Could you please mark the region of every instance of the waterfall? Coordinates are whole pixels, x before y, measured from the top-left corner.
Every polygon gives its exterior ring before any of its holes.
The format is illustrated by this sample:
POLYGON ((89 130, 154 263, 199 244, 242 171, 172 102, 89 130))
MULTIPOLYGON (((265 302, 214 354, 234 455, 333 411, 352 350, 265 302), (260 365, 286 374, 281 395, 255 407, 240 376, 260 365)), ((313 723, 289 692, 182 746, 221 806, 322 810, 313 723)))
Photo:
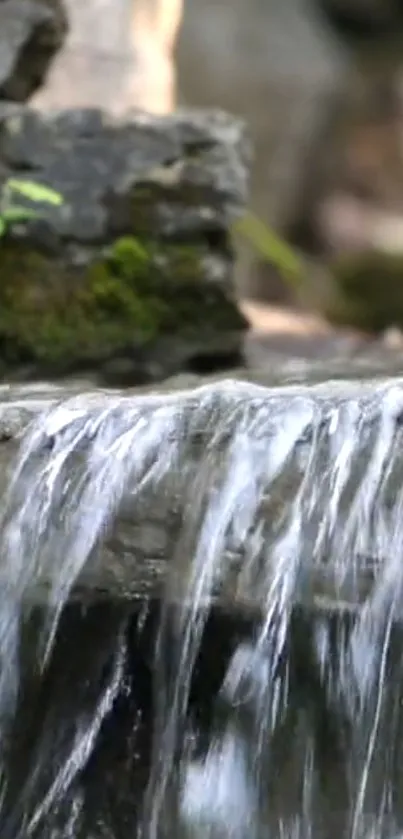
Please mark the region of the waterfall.
MULTIPOLYGON (((232 380, 178 393, 135 396, 94 393, 56 402, 39 414, 25 433, 1 507, 0 622, 0 823, 3 837, 112 837, 102 826, 83 828, 87 800, 82 778, 116 706, 137 678, 132 638, 149 619, 130 590, 130 579, 143 560, 138 549, 110 557, 117 528, 145 527, 161 511, 172 538, 154 561, 156 589, 147 598, 159 603, 149 667, 153 689, 148 711, 152 740, 145 793, 123 830, 150 839, 176 835, 198 839, 257 839, 261 837, 383 837, 393 839, 403 832, 403 799, 398 783, 403 754, 402 726, 403 664, 399 634, 403 613, 403 481, 403 381, 330 382, 325 385, 266 388, 232 380), (248 630, 230 647, 205 726, 191 708, 192 689, 211 613, 221 605, 247 615, 248 630), (16 765, 15 750, 28 684, 50 685, 56 667, 55 713, 48 711, 26 757, 16 765), (79 599, 102 577, 124 603, 98 624, 79 599), (68 608, 85 615, 70 652, 60 653, 68 608)), ((128 728, 137 728, 135 709, 128 728)))

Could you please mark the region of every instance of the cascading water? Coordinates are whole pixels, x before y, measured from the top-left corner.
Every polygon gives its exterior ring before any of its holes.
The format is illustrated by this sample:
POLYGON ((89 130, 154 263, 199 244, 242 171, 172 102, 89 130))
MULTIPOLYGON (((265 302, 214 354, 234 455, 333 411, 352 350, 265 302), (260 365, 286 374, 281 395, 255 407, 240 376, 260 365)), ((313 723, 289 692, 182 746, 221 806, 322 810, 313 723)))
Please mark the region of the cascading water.
MULTIPOLYGON (((393 839, 403 833, 403 788, 398 786, 403 764, 403 653, 398 638, 403 615, 403 381, 381 383, 329 383, 325 386, 266 389, 240 382, 226 382, 172 395, 126 397, 93 394, 56 404, 39 416, 25 436, 3 502, 1 518, 0 617, 0 822, 2 839, 133 836, 136 831, 145 839, 178 836, 194 839, 236 839, 332 837, 393 839), (88 789, 83 779, 114 710, 139 677, 129 629, 135 595, 130 589, 130 574, 143 559, 124 554, 106 576, 123 602, 98 623, 93 609, 84 627, 78 616, 87 609, 74 595, 102 576, 114 530, 128 513, 137 524, 159 509, 174 511, 175 526, 168 553, 158 559, 165 572, 154 576, 162 604, 152 669, 154 699, 148 722, 153 738, 146 793, 117 829, 104 821, 104 803, 92 792, 93 822, 86 821, 88 789), (212 602, 247 615, 247 632, 231 647, 206 721, 201 724, 191 699, 212 602), (51 683, 57 687, 40 724, 32 710, 29 689, 40 684, 38 710, 51 683), (67 608, 76 609, 73 652, 62 649, 67 608)), ((136 702, 132 703, 128 730, 137 731, 136 702)), ((148 617, 137 608, 137 633, 148 617)), ((213 656, 219 633, 208 649, 213 656)))

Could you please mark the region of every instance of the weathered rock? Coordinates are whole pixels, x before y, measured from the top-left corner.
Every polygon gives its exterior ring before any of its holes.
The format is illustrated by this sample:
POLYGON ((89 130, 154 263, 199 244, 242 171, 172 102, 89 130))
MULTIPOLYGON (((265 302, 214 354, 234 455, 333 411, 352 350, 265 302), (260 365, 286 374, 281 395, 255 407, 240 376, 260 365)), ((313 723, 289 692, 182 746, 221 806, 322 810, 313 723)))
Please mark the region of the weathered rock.
POLYGON ((0 5, 0 99, 19 101, 26 101, 42 84, 52 60, 62 44, 67 31, 67 23, 62 0, 1 0, 0 5))
POLYGON ((0 342, 3 364, 8 371, 27 365, 29 375, 44 371, 60 373, 76 369, 94 369, 110 380, 127 382, 161 378, 203 358, 207 366, 240 356, 246 321, 237 306, 232 287, 233 254, 230 231, 232 217, 242 211, 246 196, 248 150, 242 123, 220 112, 180 112, 169 118, 156 118, 138 111, 122 122, 98 110, 64 111, 47 116, 19 106, 0 109, 0 167, 3 185, 9 177, 25 179, 50 186, 62 196, 62 206, 39 205, 38 216, 11 229, 0 245, 0 342))
MULTIPOLYGON (((338 554, 340 535, 359 482, 365 480, 364 468, 384 430, 387 438, 393 424, 395 458, 390 481, 375 495, 378 514, 387 509, 389 517, 398 501, 403 464, 398 454, 401 435, 402 381, 397 379, 387 388, 376 381, 328 383, 318 386, 269 389, 229 381, 191 390, 133 398, 104 391, 80 393, 49 418, 43 438, 43 448, 36 451, 31 466, 35 470, 52 455, 53 445, 68 418, 79 422, 101 417, 108 408, 113 410, 113 428, 127 428, 132 409, 140 410, 152 438, 162 418, 167 423, 157 482, 142 481, 142 490, 134 496, 129 488, 113 522, 79 579, 72 596, 84 600, 160 597, 168 582, 167 598, 177 601, 185 597, 204 508, 220 486, 235 450, 228 448, 243 420, 269 452, 270 443, 287 426, 293 454, 256 505, 256 532, 246 533, 238 516, 225 534, 220 573, 213 588, 213 599, 220 604, 255 611, 264 610, 268 587, 277 573, 269 545, 286 510, 298 512, 298 493, 304 476, 303 517, 297 555, 288 557, 289 562, 298 561, 295 600, 306 608, 354 610, 367 598, 385 562, 394 558, 394 544, 390 545, 391 555, 360 551, 354 539, 338 554), (354 418, 360 417, 360 434, 355 441, 353 466, 345 494, 336 500, 340 534, 319 554, 315 541, 329 511, 331 484, 326 482, 336 467, 334 459, 340 450, 331 443, 337 411, 349 445, 353 444, 354 418), (308 422, 300 435, 294 433, 301 419, 308 422), (254 533, 266 534, 259 549, 254 533), (172 409, 178 420, 172 422, 172 409), (172 458, 172 443, 177 454, 172 458)), ((0 458, 3 491, 23 427, 40 412, 57 404, 63 391, 27 393, 22 400, 12 387, 3 397, 0 414, 0 458)), ((46 572, 27 593, 34 601, 43 602, 49 583, 46 572)), ((93 443, 92 432, 80 439, 77 454, 80 464, 93 443)), ((256 480, 269 480, 261 458, 254 465, 256 480)), ((236 473, 232 490, 254 494, 249 477, 247 485, 236 487, 236 473)), ((366 504, 377 490, 371 480, 367 486, 366 504)), ((154 461, 150 451, 143 478, 154 461)), ((111 470, 122 469, 124 465, 110 461, 111 470)), ((245 468, 252 466, 246 455, 245 468)), ((229 510, 218 507, 225 516, 229 510)))

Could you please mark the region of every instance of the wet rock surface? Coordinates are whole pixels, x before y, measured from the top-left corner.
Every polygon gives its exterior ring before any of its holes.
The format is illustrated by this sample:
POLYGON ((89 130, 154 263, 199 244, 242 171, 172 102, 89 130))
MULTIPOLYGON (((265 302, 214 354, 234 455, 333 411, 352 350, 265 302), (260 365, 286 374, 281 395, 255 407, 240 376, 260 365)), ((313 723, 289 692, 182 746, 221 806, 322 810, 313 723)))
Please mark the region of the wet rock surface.
POLYGON ((240 356, 247 323, 235 300, 232 283, 234 257, 230 234, 231 221, 243 208, 247 192, 248 146, 243 123, 221 112, 179 112, 163 119, 135 111, 123 121, 98 110, 66 111, 42 114, 26 107, 0 107, 0 163, 2 184, 10 178, 25 179, 51 187, 61 198, 61 206, 35 205, 37 216, 13 227, 0 245, 0 270, 4 278, 0 295, 0 337, 3 371, 18 370, 27 378, 45 373, 61 374, 74 370, 96 370, 101 380, 127 384, 163 378, 191 365, 194 359, 208 359, 213 367, 240 356))
POLYGON ((63 3, 59 0, 1 0, 0 5, 0 99, 21 102, 26 101, 43 83, 50 65, 55 55, 62 45, 67 31, 67 21, 63 3))

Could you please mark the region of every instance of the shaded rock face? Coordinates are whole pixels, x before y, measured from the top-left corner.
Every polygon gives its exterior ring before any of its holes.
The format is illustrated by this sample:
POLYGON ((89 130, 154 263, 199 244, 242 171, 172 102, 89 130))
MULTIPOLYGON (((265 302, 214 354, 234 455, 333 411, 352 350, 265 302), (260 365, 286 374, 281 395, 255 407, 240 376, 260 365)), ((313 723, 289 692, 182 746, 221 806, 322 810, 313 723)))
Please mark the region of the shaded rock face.
POLYGON ((364 53, 349 73, 342 91, 336 100, 331 104, 322 130, 312 145, 311 166, 307 175, 305 197, 299 216, 302 245, 326 254, 344 251, 356 252, 371 247, 388 252, 400 252, 401 238, 403 202, 403 159, 401 139, 403 116, 401 47, 399 43, 375 56, 369 50, 364 53))
POLYGON ((137 112, 122 122, 96 110, 68 111, 46 115, 21 107, 0 109, 0 169, 3 184, 10 177, 25 179, 54 188, 64 200, 59 208, 35 205, 38 216, 10 230, 0 247, 0 271, 4 279, 0 293, 0 343, 5 373, 19 370, 25 365, 29 375, 93 368, 103 377, 126 382, 161 378, 201 359, 207 368, 240 356, 246 321, 237 308, 232 288, 233 255, 230 238, 231 219, 241 210, 246 197, 248 148, 243 123, 218 112, 205 113, 181 112, 170 118, 157 118, 137 112))
POLYGON ((391 31, 398 24, 403 22, 403 9, 401 0, 320 0, 319 6, 324 12, 329 20, 342 34, 351 38, 358 37, 375 37, 391 31))
POLYGON ((67 22, 61 0, 7 0, 1 0, 0 5, 0 98, 16 101, 25 101, 43 84, 47 71, 54 56, 61 46, 67 31, 67 22))
POLYGON ((309 253, 319 257, 332 274, 334 289, 326 314, 333 320, 371 331, 379 331, 394 325, 401 327, 403 323, 403 302, 400 291, 403 266, 403 153, 402 141, 403 117, 401 39, 397 39, 387 50, 364 49, 348 74, 342 92, 331 104, 322 130, 313 142, 309 166, 305 179, 304 197, 298 209, 296 223, 290 227, 293 239, 309 253))

